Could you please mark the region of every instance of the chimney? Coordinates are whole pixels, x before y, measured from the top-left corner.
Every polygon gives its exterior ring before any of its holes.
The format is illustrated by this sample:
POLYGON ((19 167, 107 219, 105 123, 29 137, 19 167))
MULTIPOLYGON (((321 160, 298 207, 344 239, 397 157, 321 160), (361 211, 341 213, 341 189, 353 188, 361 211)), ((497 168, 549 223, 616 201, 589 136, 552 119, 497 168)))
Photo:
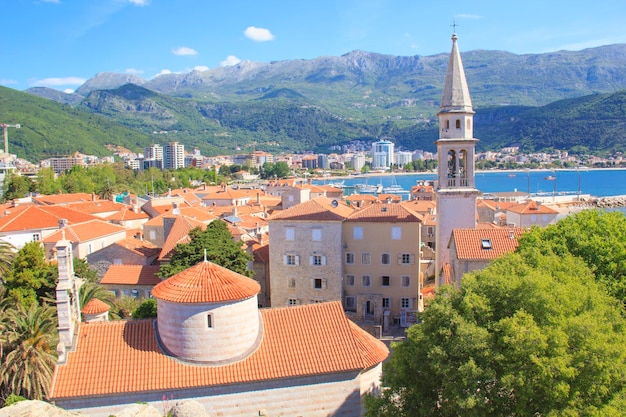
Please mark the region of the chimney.
POLYGON ((235 216, 239 215, 238 214, 238 210, 236 205, 237 204, 233 205, 232 215, 235 216))
POLYGON ((91 200, 92 202, 96 200, 96 197, 95 192, 92 191, 91 196, 91 200))
POLYGON ((256 197, 256 202, 259 206, 261 204, 260 201, 260 194, 261 193, 257 192, 256 197))

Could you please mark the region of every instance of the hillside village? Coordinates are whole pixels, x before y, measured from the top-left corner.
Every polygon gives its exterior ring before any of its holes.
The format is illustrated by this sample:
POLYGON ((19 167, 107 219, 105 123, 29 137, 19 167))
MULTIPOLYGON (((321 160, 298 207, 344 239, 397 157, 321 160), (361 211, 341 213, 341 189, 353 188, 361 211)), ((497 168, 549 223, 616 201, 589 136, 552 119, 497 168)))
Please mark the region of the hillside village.
POLYGON ((344 196, 342 190, 329 185, 315 185, 306 179, 272 180, 266 186, 224 184, 171 190, 160 196, 125 195, 122 202, 100 199, 93 193, 42 195, 11 201, 3 205, 0 217, 0 238, 18 249, 33 241, 43 244, 47 260, 58 264, 59 278, 56 294, 60 337, 59 356, 48 399, 64 409, 80 411, 91 416, 110 416, 139 401, 159 407, 164 398, 196 399, 210 415, 255 415, 358 416, 364 414, 362 396, 381 392, 382 363, 389 355, 388 341, 404 337, 405 329, 416 323, 439 286, 450 284, 458 287, 466 272, 484 268, 493 259, 514 251, 525 228, 550 226, 571 209, 565 203, 531 200, 528 195, 483 201, 474 183, 473 109, 454 34, 439 118, 441 130, 437 143, 438 181, 414 185, 407 201, 394 194, 344 196), (249 278, 205 260, 163 281, 158 274, 160 266, 168 263, 179 245, 190 242, 189 233, 196 228, 204 229, 213 222, 225 222, 235 242, 252 257, 248 267, 255 274, 249 278), (157 319, 119 321, 109 318, 109 306, 95 299, 83 306, 76 305, 78 281, 74 276, 73 257, 83 259, 98 273, 98 281, 118 298, 157 299, 157 319))

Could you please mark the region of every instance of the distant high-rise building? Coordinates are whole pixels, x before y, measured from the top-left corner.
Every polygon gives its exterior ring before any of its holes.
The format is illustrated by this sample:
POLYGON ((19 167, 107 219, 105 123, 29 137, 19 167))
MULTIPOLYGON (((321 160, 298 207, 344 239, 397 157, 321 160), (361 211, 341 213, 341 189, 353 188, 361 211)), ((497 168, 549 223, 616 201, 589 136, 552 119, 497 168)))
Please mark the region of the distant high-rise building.
POLYGON ((413 154, 411 152, 405 151, 400 151, 395 153, 395 163, 398 167, 402 168, 403 167, 407 164, 411 163, 413 158, 413 154))
POLYGON ((365 156, 363 153, 360 153, 356 154, 352 157, 351 164, 354 170, 357 171, 361 171, 361 170, 365 164, 366 161, 365 156))
POLYGON ((185 167, 184 149, 184 145, 177 142, 172 142, 164 146, 163 151, 163 169, 176 169, 185 167))
POLYGON ((163 160, 163 147, 157 144, 153 144, 148 147, 144 147, 144 158, 147 159, 159 160, 163 160))
POLYGON ((318 167, 322 169, 329 169, 330 167, 330 163, 328 155, 324 154, 318 154, 318 167))
POLYGON ((394 143, 390 141, 386 140, 380 140, 372 144, 372 169, 389 169, 394 162, 394 143))

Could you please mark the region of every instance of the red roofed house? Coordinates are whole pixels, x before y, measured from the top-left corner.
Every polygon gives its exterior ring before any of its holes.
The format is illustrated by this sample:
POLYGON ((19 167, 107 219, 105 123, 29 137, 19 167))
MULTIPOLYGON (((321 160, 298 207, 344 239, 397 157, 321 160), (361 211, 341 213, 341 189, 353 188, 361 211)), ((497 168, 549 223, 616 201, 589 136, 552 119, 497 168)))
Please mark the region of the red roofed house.
POLYGON ((71 242, 73 250, 74 256, 83 259, 95 251, 101 249, 118 241, 126 238, 126 231, 123 227, 99 220, 91 220, 86 222, 71 225, 62 223, 57 231, 43 240, 46 255, 48 260, 55 259, 55 253, 54 248, 58 240, 66 239, 71 242))
POLYGON ((151 265, 157 258, 161 249, 147 241, 129 237, 130 238, 121 239, 106 247, 87 255, 87 261, 92 267, 97 266, 98 269, 104 272, 113 264, 118 265, 151 265))
POLYGON ((0 239, 4 240, 19 249, 29 242, 42 240, 54 233, 59 229, 59 221, 65 219, 69 225, 95 219, 92 215, 73 210, 69 208, 61 206, 43 206, 27 205, 7 209, 0 216, 0 239))
POLYGON ((337 415, 357 417, 363 414, 362 396, 379 390, 382 364, 389 352, 385 345, 347 319, 339 302, 323 303, 289 308, 257 309, 259 285, 255 281, 205 260, 159 284, 152 291, 157 301, 158 319, 151 319, 82 324, 73 330, 64 331, 62 341, 77 341, 63 353, 55 370, 49 397, 59 407, 83 412, 95 417, 113 415, 129 405, 139 402, 147 402, 158 408, 163 406, 163 398, 192 399, 203 405, 210 416, 300 415, 310 417, 337 415))
POLYGON ((459 228, 453 230, 449 244, 450 254, 450 282, 458 287, 464 274, 476 270, 484 269, 492 261, 498 257, 511 252, 515 251, 518 245, 518 239, 525 230, 521 228, 493 228, 463 229, 459 228))
POLYGON ((162 281, 157 274, 160 268, 159 266, 145 265, 111 265, 102 278, 99 283, 112 292, 119 298, 123 296, 127 296, 135 298, 150 298, 154 286, 162 281))
POLYGON ((539 202, 528 200, 526 202, 506 208, 506 215, 507 223, 519 227, 527 228, 535 226, 545 227, 556 222, 559 212, 539 202))

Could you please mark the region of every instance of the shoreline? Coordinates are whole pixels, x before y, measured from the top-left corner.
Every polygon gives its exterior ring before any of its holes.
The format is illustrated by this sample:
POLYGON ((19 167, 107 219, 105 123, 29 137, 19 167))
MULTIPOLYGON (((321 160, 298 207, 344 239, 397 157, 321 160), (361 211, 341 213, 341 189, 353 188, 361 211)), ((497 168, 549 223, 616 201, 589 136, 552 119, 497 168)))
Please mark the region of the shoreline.
MULTIPOLYGON (((310 177, 314 180, 332 180, 352 178, 364 178, 386 176, 425 175, 437 175, 437 171, 423 171, 421 172, 375 172, 361 173, 354 175, 350 174, 342 175, 337 175, 317 177, 310 177)), ((584 168, 580 169, 572 168, 564 168, 550 169, 546 168, 530 169, 527 171, 532 172, 540 172, 577 171, 583 172, 590 171, 621 170, 626 171, 626 167, 611 167, 609 168, 584 168)), ((479 174, 499 172, 506 173, 526 173, 527 169, 495 169, 491 170, 476 170, 474 174, 479 174)))

